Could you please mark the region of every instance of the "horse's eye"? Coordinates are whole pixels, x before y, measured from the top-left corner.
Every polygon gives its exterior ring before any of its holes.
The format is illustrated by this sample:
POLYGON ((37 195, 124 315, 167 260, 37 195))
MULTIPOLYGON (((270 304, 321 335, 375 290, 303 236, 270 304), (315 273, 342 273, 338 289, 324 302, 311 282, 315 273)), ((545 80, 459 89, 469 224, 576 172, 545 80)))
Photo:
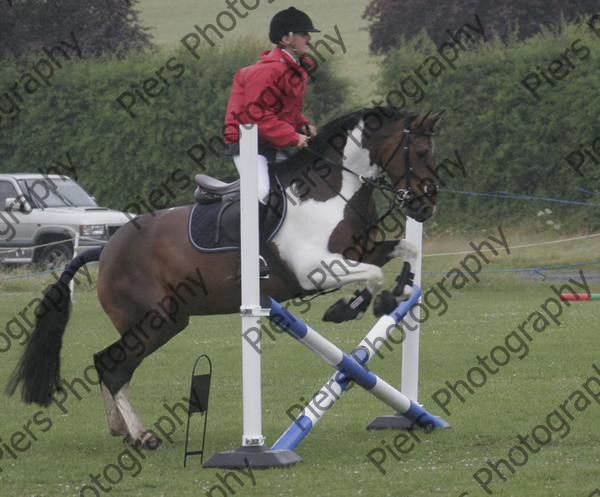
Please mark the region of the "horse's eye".
POLYGON ((421 159, 425 159, 427 157, 428 153, 427 151, 419 151, 421 152, 417 152, 417 157, 421 159))

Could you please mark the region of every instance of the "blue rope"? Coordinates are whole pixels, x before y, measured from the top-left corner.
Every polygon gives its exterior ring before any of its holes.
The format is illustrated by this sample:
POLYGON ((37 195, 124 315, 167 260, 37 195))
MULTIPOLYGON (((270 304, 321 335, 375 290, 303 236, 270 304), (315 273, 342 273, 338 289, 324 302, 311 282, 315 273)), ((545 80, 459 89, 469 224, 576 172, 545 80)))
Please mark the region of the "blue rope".
MULTIPOLYGON (((587 265, 600 264, 600 260, 594 261, 574 264, 570 264, 555 266, 551 266, 535 268, 509 269, 487 270, 482 270, 477 273, 491 273, 514 272, 522 272, 529 271, 536 272, 543 276, 543 274, 539 271, 545 270, 549 270, 562 269, 587 265)), ((445 270, 443 271, 422 271, 422 274, 446 274, 451 270, 445 270)), ((399 273, 402 271, 386 270, 383 272, 390 273, 399 273)))
MULTIPOLYGON (((487 270, 482 270, 478 273, 490 273, 513 272, 521 272, 528 271, 539 272, 543 270, 552 270, 583 266, 586 265, 599 264, 600 260, 594 261, 574 264, 570 264, 557 266, 551 266, 535 268, 509 269, 487 270)), ((422 271, 422 273, 446 273, 449 271, 422 271)))
MULTIPOLYGON (((41 275, 60 271, 61 273, 64 269, 52 269, 54 270, 41 271, 43 272, 30 273, 19 275, 4 277, 0 278, 0 281, 10 280, 32 276, 41 275)), ((100 262, 91 262, 86 265, 89 265, 97 264, 100 262)))
POLYGON ((593 195, 597 195, 600 193, 592 191, 580 187, 574 186, 573 185, 573 189, 584 192, 585 193, 593 195))
POLYGON ((448 189, 443 188, 441 191, 450 193, 454 193, 467 195, 489 197, 518 199, 539 200, 551 202, 579 205, 594 206, 598 207, 600 204, 591 203, 587 202, 571 201, 566 200, 532 196, 517 194, 512 194, 507 192, 491 193, 468 192, 448 189))

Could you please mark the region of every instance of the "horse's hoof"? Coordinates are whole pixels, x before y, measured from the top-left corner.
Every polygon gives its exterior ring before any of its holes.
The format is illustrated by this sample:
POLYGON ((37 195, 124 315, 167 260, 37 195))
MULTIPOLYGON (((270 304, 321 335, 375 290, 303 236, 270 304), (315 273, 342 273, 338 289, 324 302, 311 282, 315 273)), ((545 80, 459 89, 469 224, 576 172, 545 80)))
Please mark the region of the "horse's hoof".
POLYGON ((132 444, 133 442, 133 440, 129 433, 124 434, 113 434, 113 436, 118 436, 120 435, 122 438, 122 442, 126 444, 132 444))
POLYGON ((366 288, 362 292, 356 291, 352 299, 349 303, 344 299, 340 299, 329 308, 325 313, 322 320, 328 322, 340 323, 351 320, 360 319, 363 317, 366 310, 371 301, 371 294, 366 288))
POLYGON ((398 304, 398 300, 390 291, 384 290, 378 295, 376 297, 373 304, 373 311, 376 318, 380 318, 382 316, 391 312, 395 309, 398 304))
POLYGON ((400 296, 400 301, 407 300, 413 295, 413 287, 408 285, 405 285, 400 296))
POLYGON ((141 440, 139 441, 139 445, 143 448, 149 450, 155 450, 162 449, 166 448, 166 447, 161 438, 154 434, 150 432, 146 432, 143 436, 141 440))

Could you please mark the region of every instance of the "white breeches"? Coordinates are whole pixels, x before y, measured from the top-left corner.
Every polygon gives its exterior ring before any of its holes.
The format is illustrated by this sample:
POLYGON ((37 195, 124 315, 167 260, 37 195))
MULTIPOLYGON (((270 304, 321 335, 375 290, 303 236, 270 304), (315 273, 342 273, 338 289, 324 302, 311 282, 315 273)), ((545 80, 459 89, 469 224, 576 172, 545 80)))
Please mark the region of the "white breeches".
MULTIPOLYGON (((258 198, 259 202, 264 203, 268 196, 269 195, 270 187, 268 164, 267 158, 261 155, 258 155, 257 167, 258 177, 258 198)), ((241 163, 240 159, 240 155, 236 155, 232 157, 239 174, 241 173, 240 168, 241 163)))
MULTIPOLYGON (((268 161, 266 157, 259 154, 257 163, 258 181, 258 201, 264 204, 268 198, 270 190, 270 182, 268 165, 268 161)), ((239 154, 232 157, 239 174, 240 172, 240 167, 241 163, 239 154)), ((286 159, 288 157, 285 153, 278 151, 275 160, 278 162, 286 159)))

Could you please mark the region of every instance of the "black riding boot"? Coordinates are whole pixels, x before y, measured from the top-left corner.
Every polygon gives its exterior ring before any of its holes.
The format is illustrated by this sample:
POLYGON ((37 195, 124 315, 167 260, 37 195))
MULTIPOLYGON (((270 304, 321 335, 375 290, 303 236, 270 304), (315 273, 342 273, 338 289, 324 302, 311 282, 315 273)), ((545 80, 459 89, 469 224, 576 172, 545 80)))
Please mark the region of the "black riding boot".
MULTIPOLYGON (((269 276, 270 270, 264 258, 261 253, 265 251, 269 233, 267 232, 265 218, 266 220, 267 211, 268 207, 262 203, 259 203, 259 275, 260 279, 267 279, 269 276)), ((239 255, 236 271, 236 284, 241 285, 241 250, 239 255)))

